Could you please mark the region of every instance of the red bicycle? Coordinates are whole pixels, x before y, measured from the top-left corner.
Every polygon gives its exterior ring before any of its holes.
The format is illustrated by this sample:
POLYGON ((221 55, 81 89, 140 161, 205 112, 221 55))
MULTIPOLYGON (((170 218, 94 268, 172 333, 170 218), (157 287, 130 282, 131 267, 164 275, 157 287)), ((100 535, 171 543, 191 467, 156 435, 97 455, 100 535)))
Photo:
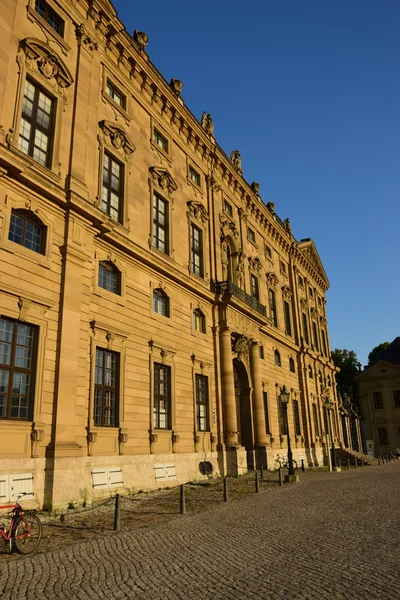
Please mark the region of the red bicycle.
POLYGON ((2 522, 0 525, 0 533, 5 542, 9 541, 10 547, 10 551, 14 550, 22 554, 30 554, 36 549, 40 542, 42 535, 42 525, 40 520, 37 516, 34 511, 27 511, 25 514, 19 503, 20 498, 29 494, 26 492, 22 492, 17 497, 15 504, 0 506, 0 509, 12 509, 11 520, 8 531, 2 522))

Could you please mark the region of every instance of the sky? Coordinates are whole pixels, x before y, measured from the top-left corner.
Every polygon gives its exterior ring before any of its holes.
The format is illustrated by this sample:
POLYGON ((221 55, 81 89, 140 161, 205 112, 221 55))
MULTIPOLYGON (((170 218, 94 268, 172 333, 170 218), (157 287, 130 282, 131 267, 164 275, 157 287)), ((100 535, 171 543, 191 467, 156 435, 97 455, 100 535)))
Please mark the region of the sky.
POLYGON ((400 218, 400 1, 393 0, 217 0, 192 3, 187 0, 136 2, 114 0, 114 6, 129 33, 137 29, 149 35, 147 51, 152 62, 168 81, 173 77, 183 81, 182 96, 187 106, 199 120, 204 110, 212 114, 217 142, 228 155, 234 149, 240 149, 245 180, 260 182, 262 200, 275 202, 277 214, 283 219, 289 217, 295 237, 299 240, 310 237, 315 243, 330 282, 327 307, 331 347, 354 350, 363 366, 372 347, 400 336, 400 252, 399 248, 400 218))

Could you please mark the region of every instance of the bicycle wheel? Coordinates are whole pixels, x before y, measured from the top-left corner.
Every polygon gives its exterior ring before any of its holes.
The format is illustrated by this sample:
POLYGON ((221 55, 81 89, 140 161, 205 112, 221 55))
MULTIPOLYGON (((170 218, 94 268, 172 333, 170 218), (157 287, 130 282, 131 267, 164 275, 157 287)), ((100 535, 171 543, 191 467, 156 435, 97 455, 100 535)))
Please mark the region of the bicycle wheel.
POLYGON ((21 554, 28 554, 33 552, 39 544, 42 536, 42 525, 40 520, 36 514, 28 513, 18 519, 14 527, 13 536, 13 546, 16 551, 21 554))
POLYGON ((275 471, 280 470, 278 469, 282 468, 282 464, 280 460, 278 459, 276 459, 275 462, 275 471))
POLYGON ((298 464, 296 460, 294 458, 293 461, 293 469, 296 470, 298 469, 298 464))

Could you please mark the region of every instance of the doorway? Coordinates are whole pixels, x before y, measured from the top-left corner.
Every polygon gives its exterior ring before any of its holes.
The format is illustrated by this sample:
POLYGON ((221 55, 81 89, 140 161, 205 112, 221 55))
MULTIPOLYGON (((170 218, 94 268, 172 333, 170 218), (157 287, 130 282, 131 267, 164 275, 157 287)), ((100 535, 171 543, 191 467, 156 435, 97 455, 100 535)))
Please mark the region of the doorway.
POLYGON ((249 380, 246 368, 241 361, 236 358, 233 361, 234 378, 236 405, 238 429, 238 436, 240 444, 246 449, 247 461, 247 466, 248 470, 254 470, 254 445, 252 419, 250 391, 249 380))

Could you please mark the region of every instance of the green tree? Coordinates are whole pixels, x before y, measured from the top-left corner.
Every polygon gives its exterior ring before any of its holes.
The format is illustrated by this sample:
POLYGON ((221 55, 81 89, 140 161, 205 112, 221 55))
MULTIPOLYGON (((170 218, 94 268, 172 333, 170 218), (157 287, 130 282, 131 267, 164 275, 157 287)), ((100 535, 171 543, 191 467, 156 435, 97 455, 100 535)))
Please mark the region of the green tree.
POLYGON ((368 368, 374 362, 375 362, 378 357, 379 354, 387 348, 390 344, 386 341, 374 347, 371 351, 368 356, 368 368))
POLYGON ((355 377, 361 372, 361 364, 358 360, 355 352, 344 349, 335 349, 332 353, 332 359, 334 363, 340 370, 336 375, 336 379, 338 392, 344 401, 348 397, 354 404, 357 404, 357 390, 355 382, 355 377))

